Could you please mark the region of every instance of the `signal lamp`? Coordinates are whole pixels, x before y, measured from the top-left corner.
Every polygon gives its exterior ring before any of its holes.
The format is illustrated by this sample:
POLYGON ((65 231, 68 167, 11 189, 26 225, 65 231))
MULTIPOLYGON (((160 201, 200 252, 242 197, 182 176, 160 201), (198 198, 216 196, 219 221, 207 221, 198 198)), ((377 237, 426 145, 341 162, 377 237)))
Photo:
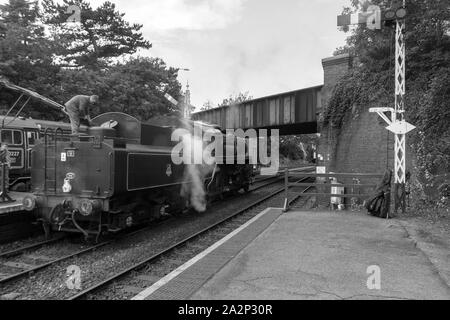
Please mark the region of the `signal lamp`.
POLYGON ((402 19, 406 16, 406 12, 407 13, 405 8, 399 8, 396 12, 395 14, 398 19, 402 19))

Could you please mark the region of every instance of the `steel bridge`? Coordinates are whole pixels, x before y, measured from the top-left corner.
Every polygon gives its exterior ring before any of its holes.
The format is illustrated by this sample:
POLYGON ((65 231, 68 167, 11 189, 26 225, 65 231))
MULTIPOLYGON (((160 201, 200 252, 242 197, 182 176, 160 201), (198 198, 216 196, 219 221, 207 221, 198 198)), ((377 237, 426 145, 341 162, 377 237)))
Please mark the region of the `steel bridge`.
POLYGON ((303 134, 318 133, 317 118, 318 112, 321 110, 322 100, 321 90, 323 86, 317 86, 273 95, 250 100, 240 104, 230 106, 226 106, 199 112, 192 114, 192 119, 218 125, 223 129, 264 129, 280 129, 280 135, 303 134))

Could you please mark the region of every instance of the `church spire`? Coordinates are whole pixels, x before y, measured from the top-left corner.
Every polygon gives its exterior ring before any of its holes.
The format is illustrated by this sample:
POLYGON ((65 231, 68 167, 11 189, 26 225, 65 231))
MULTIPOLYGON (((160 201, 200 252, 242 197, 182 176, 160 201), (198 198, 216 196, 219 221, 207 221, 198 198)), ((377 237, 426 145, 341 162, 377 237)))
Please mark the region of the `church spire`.
POLYGON ((186 89, 184 95, 184 107, 183 114, 184 118, 190 119, 192 107, 191 105, 190 96, 189 82, 187 81, 186 89))

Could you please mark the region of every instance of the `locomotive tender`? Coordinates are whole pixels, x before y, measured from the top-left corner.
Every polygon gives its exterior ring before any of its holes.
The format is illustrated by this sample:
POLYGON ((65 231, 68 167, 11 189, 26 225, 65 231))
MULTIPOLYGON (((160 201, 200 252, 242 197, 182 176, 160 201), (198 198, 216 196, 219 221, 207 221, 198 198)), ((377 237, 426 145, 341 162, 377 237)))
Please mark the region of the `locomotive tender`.
MULTIPOLYGON (((31 151, 35 144, 43 135, 45 129, 50 128, 55 129, 59 127, 66 133, 71 133, 70 124, 66 123, 19 117, 10 117, 0 116, 0 121, 2 124, 0 131, 0 142, 7 145, 9 154, 11 160, 9 174, 9 189, 13 191, 30 191, 31 167, 31 151)), ((88 129, 84 126, 81 126, 80 131, 84 132, 88 129)))
MULTIPOLYGON (((176 142, 171 141, 171 135, 175 127, 154 125, 142 122, 127 114, 113 112, 103 114, 93 119, 94 126, 89 128, 88 135, 66 136, 58 129, 46 134, 43 141, 35 146, 32 152, 32 195, 23 201, 28 210, 35 209, 39 219, 43 222, 46 233, 52 231, 80 232, 86 237, 94 234, 98 236, 103 232, 113 232, 158 218, 163 214, 180 212, 190 206, 190 195, 184 191, 195 182, 186 173, 189 165, 174 165, 170 155, 176 142)), ((252 179, 252 166, 244 164, 218 165, 207 172, 200 166, 194 171, 202 173, 201 181, 209 199, 228 191, 247 190, 252 179)))

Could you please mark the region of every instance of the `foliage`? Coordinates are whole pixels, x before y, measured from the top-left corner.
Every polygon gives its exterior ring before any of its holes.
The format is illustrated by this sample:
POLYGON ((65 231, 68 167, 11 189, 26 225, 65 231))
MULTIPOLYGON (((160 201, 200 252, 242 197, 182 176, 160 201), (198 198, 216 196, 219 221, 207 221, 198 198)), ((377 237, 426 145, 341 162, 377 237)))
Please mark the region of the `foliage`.
POLYGON ((449 106, 450 96, 450 68, 444 68, 437 71, 427 86, 428 89, 420 99, 419 104, 411 105, 411 111, 408 119, 414 123, 417 127, 417 131, 410 135, 409 139, 417 155, 416 166, 418 177, 421 182, 422 195, 428 195, 425 199, 444 207, 450 205, 450 187, 450 110, 449 106))
MULTIPOLYGON (((40 17, 40 13, 36 5, 24 0, 10 0, 8 3, 0 6, 0 75, 14 83, 22 85, 40 91, 47 89, 47 84, 54 85, 54 80, 59 69, 53 65, 52 55, 56 44, 48 39, 45 35, 44 28, 39 22, 40 17)), ((2 96, 0 96, 0 103, 3 109, 17 98, 11 93, 2 90, 2 96)))
POLYGON ((204 111, 216 108, 227 106, 231 106, 240 104, 244 102, 252 99, 252 96, 248 94, 250 93, 248 91, 246 92, 241 92, 235 95, 230 94, 229 98, 224 98, 221 103, 220 103, 216 106, 214 105, 212 101, 208 100, 204 103, 200 110, 200 111, 204 111))
MULTIPOLYGON (((407 0, 406 41, 406 92, 406 119, 418 128, 408 135, 408 140, 417 156, 417 165, 414 172, 419 180, 416 195, 420 193, 429 200, 434 201, 438 199, 446 201, 443 195, 449 183, 449 129, 450 115, 448 105, 449 98, 450 44, 450 3, 445 0, 407 0)), ((324 125, 340 128, 350 113, 365 111, 370 107, 378 107, 393 106, 394 102, 395 27, 384 26, 381 30, 370 30, 364 26, 357 26, 347 39, 345 46, 337 49, 336 54, 348 52, 356 56, 353 70, 341 80, 334 90, 324 117, 324 125)), ((351 8, 344 9, 344 13, 354 12, 358 10, 359 1, 351 0, 351 8)), ((370 2, 384 8, 388 8, 391 1, 381 0, 374 0, 370 2)))
POLYGON ((64 66, 79 67, 98 68, 107 65, 115 58, 125 55, 133 54, 140 48, 148 49, 152 46, 148 41, 144 39, 141 32, 142 25, 136 24, 131 24, 124 20, 124 14, 116 11, 115 4, 108 1, 104 2, 100 7, 93 9, 87 0, 64 0, 64 4, 60 5, 52 0, 44 0, 43 5, 44 9, 45 23, 51 26, 52 36, 65 48, 61 53, 61 58, 65 62, 64 66), (80 23, 66 23, 69 16, 66 11, 70 5, 77 5, 81 10, 80 18, 80 23))
MULTIPOLYGON (((162 59, 129 56, 139 48, 147 48, 151 45, 141 37, 139 25, 131 25, 124 20, 124 14, 115 11, 113 4, 106 2, 97 9, 92 9, 87 2, 77 1, 85 10, 82 14, 83 24, 91 29, 85 32, 93 32, 93 38, 84 38, 83 34, 73 34, 68 25, 62 23, 64 7, 49 0, 44 1, 44 10, 40 10, 37 5, 25 0, 11 0, 0 7, 0 77, 6 78, 13 83, 28 88, 63 104, 76 94, 97 94, 100 98, 100 103, 90 112, 94 115, 108 111, 119 111, 126 112, 139 118, 145 120, 157 115, 172 114, 179 112, 164 97, 164 93, 168 93, 176 99, 180 97, 181 84, 177 81, 178 69, 167 66, 162 59), (90 44, 91 39, 98 39, 97 47, 90 44), (69 41, 75 41, 73 46, 68 45, 69 41), (60 60, 61 55, 68 59, 60 60)), ((32 100, 30 106, 25 109, 22 115, 51 120, 65 119, 61 112, 50 108, 32 100)), ((2 89, 0 97, 0 112, 5 112, 20 95, 2 89)))
POLYGON ((280 144, 279 149, 280 155, 291 160, 298 160, 302 159, 307 161, 311 163, 313 160, 315 148, 315 145, 317 145, 318 141, 317 135, 313 134, 314 135, 304 135, 298 136, 294 135, 288 136, 284 136, 280 137, 280 144))
POLYGON ((200 111, 204 111, 209 110, 215 108, 215 107, 212 101, 211 100, 207 100, 203 105, 200 110, 200 111))
POLYGON ((218 107, 227 106, 236 105, 241 103, 252 99, 252 96, 248 94, 250 93, 248 91, 246 92, 241 92, 235 95, 231 95, 227 98, 223 99, 224 100, 220 103, 219 103, 218 107))
POLYGON ((177 111, 171 103, 158 91, 157 87, 164 83, 165 91, 178 100, 180 96, 181 86, 177 80, 177 69, 171 68, 167 68, 165 63, 161 59, 149 58, 132 58, 123 64, 119 64, 112 68, 106 73, 105 82, 106 89, 100 95, 102 102, 103 109, 115 110, 134 115, 140 119, 145 120, 157 115, 171 114, 177 111))

